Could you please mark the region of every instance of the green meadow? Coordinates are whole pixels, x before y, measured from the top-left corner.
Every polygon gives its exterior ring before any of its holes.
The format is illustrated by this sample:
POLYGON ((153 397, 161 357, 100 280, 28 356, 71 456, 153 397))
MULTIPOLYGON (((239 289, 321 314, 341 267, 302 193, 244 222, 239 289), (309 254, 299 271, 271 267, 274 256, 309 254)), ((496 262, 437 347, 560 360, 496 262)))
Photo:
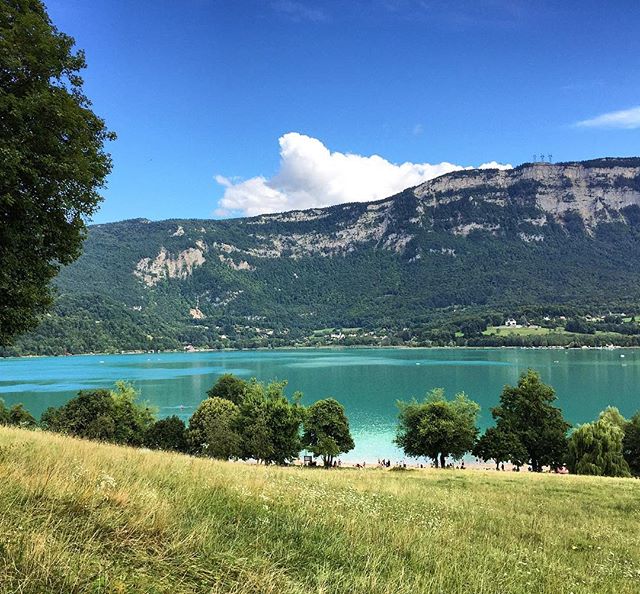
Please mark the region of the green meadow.
POLYGON ((239 464, 95 443, 42 432, 0 427, 0 593, 43 593, 291 593, 410 594, 425 593, 636 593, 640 591, 640 484, 637 480, 471 470, 332 470, 239 464))

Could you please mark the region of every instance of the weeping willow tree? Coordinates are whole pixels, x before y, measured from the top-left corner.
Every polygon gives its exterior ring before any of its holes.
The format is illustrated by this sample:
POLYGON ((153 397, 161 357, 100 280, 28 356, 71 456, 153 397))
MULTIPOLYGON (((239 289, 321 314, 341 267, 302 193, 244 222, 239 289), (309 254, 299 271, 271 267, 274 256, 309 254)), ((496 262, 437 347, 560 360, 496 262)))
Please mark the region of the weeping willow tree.
POLYGON ((568 466, 571 472, 578 474, 619 477, 630 477, 629 467, 623 456, 624 419, 617 409, 610 407, 601 413, 597 421, 579 426, 570 437, 568 452, 568 466))

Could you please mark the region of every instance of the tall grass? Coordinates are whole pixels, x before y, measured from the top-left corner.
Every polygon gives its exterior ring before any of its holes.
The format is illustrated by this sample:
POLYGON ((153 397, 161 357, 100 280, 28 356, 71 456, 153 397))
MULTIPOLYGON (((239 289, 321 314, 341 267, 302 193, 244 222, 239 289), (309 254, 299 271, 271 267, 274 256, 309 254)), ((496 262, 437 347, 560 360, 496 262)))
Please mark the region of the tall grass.
POLYGON ((387 594, 410 593, 640 593, 640 482, 633 480, 449 470, 432 470, 399 472, 262 467, 211 461, 179 455, 97 444, 45 433, 0 427, 0 592, 38 593, 115 592, 347 593, 387 594))

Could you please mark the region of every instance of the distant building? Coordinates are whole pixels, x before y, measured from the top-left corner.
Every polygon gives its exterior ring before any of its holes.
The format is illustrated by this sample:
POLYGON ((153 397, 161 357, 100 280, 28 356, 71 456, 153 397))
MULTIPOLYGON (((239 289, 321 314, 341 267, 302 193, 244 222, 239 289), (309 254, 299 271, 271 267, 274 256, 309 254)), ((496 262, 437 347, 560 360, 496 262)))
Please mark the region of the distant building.
POLYGON ((516 327, 517 325, 517 323, 515 319, 509 319, 505 321, 505 326, 510 327, 516 327))

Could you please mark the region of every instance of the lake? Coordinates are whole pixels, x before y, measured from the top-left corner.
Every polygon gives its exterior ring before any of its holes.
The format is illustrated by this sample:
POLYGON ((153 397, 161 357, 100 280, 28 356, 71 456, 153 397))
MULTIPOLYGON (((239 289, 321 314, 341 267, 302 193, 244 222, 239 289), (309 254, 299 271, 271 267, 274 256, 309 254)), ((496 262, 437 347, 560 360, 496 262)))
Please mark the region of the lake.
POLYGON ((444 387, 449 397, 461 390, 482 406, 480 427, 491 425, 490 408, 496 405, 503 385, 516 383, 520 373, 530 367, 540 371, 544 380, 556 389, 559 403, 570 423, 591 421, 606 405, 616 406, 627 417, 640 408, 640 349, 595 350, 525 349, 386 349, 350 348, 346 349, 251 351, 73 356, 69 357, 0 359, 0 396, 8 405, 21 402, 37 417, 49 406, 59 406, 82 389, 111 386, 118 379, 130 380, 141 392, 142 397, 158 408, 160 416, 177 415, 186 420, 205 396, 206 391, 221 373, 233 373, 245 378, 255 377, 260 380, 289 379, 288 394, 300 389, 304 394, 303 402, 307 404, 327 396, 333 396, 345 405, 357 447, 343 459, 369 461, 384 457, 398 460, 402 456, 392 443, 397 412, 395 403, 399 399, 422 398, 430 388, 444 387))

